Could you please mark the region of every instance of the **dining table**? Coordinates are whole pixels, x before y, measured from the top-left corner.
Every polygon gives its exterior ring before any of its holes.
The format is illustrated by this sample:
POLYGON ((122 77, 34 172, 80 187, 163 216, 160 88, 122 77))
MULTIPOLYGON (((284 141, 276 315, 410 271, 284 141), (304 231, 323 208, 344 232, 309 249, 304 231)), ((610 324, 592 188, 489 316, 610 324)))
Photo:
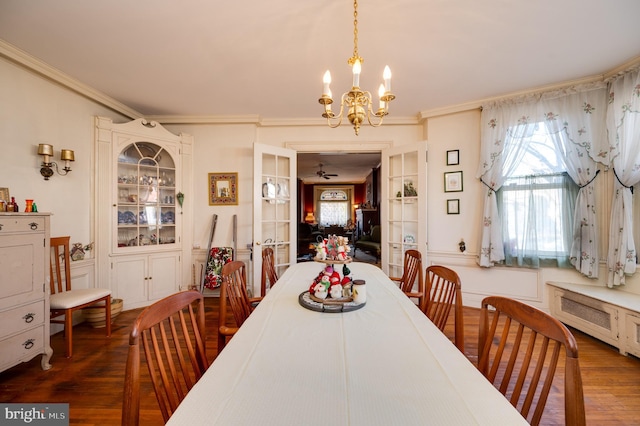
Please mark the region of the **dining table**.
MULTIPOLYGON (((526 421, 509 402, 401 290, 381 269, 371 264, 354 262, 347 265, 352 278, 365 281, 366 301, 357 308, 340 312, 315 310, 301 302, 300 297, 326 266, 317 262, 303 262, 291 266, 287 269, 217 357, 203 376, 190 391, 169 420, 168 425, 296 425, 363 425, 527 425, 526 421)), ((340 274, 344 265, 333 265, 340 274)))

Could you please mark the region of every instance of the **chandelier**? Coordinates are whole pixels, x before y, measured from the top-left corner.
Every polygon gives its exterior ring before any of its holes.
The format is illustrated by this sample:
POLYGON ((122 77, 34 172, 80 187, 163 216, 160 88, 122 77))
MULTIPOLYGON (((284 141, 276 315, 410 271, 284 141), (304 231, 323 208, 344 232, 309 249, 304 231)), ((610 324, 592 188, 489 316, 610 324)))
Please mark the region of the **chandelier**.
POLYGON ((342 94, 339 114, 336 116, 331 107, 333 101, 330 88, 331 78, 330 72, 327 70, 323 78, 323 93, 318 102, 324 106, 323 117, 327 119, 327 123, 332 129, 341 125, 344 113, 346 108, 348 120, 354 125, 355 134, 358 135, 360 126, 364 121, 365 117, 370 125, 376 127, 381 126, 384 116, 388 115, 389 104, 395 97, 390 90, 391 71, 386 65, 383 74, 384 84, 380 85, 378 90, 379 104, 377 111, 373 112, 373 100, 370 92, 361 90, 359 86, 359 82, 363 60, 358 54, 357 0, 354 0, 354 47, 353 56, 346 61, 352 68, 353 82, 351 90, 342 94))

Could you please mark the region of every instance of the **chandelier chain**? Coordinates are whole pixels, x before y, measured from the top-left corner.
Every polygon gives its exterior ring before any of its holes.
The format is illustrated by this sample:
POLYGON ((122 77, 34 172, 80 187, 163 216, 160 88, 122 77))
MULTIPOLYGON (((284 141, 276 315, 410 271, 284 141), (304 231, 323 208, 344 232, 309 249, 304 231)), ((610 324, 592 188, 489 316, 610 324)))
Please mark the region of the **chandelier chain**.
POLYGON ((366 120, 371 126, 376 127, 380 126, 384 118, 388 114, 389 104, 395 97, 390 90, 391 73, 387 65, 383 73, 384 85, 380 85, 378 92, 379 100, 379 106, 374 111, 373 98, 370 92, 360 89, 360 83, 361 65, 363 61, 358 52, 358 0, 353 0, 353 22, 354 26, 353 35, 354 48, 352 57, 347 62, 352 67, 353 77, 352 89, 343 93, 340 99, 340 111, 336 114, 332 109, 333 100, 330 88, 331 78, 330 71, 326 72, 323 78, 323 93, 318 102, 324 106, 323 117, 327 119, 327 124, 332 128, 340 126, 345 116, 354 127, 355 133, 358 136, 360 127, 366 120))
POLYGON ((358 16, 357 7, 358 5, 357 0, 354 0, 354 48, 353 57, 354 63, 358 58, 362 62, 362 58, 359 58, 358 51, 358 31, 357 26, 358 22, 357 17, 358 16))

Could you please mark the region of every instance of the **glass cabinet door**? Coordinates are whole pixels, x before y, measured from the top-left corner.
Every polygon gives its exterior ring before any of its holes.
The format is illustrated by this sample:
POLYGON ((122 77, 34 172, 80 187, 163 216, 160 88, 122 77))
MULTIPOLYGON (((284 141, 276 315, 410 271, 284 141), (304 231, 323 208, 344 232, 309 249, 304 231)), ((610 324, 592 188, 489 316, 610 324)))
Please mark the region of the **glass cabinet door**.
POLYGON ((149 142, 135 142, 124 148, 117 157, 117 192, 116 196, 117 216, 117 247, 128 247, 155 246, 167 244, 176 244, 176 172, 174 160, 169 153, 160 146, 149 142))

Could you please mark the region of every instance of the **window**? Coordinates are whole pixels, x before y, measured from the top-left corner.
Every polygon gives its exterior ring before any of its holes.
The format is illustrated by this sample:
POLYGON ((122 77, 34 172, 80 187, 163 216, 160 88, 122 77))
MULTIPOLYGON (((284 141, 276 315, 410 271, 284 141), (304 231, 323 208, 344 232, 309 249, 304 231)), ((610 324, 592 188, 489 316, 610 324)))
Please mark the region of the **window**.
POLYGON ((350 218, 350 198, 346 191, 337 189, 329 189, 321 191, 318 202, 319 220, 319 225, 324 226, 335 225, 346 226, 350 218))
POLYGON ((562 157, 552 139, 547 133, 543 123, 537 123, 526 137, 512 138, 511 143, 521 143, 523 147, 518 153, 520 160, 514 163, 515 167, 505 175, 505 182, 497 193, 498 208, 502 217, 505 263, 509 265, 536 267, 547 264, 551 265, 568 266, 572 239, 572 226, 578 187, 568 175, 562 157))

